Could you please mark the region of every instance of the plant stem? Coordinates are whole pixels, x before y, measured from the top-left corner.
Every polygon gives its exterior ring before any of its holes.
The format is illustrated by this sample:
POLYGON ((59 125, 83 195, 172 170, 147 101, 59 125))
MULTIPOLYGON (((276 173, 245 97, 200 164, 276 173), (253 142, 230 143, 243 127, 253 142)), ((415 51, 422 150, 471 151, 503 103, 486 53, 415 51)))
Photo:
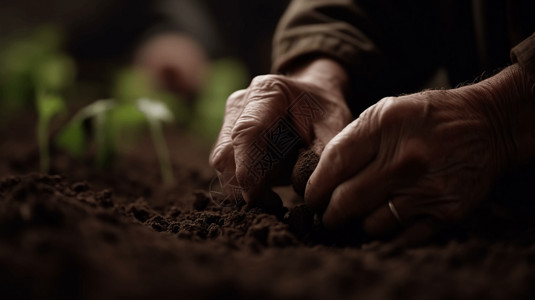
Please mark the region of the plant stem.
POLYGON ((40 117, 38 121, 37 128, 36 128, 40 159, 40 171, 43 173, 48 173, 49 169, 50 161, 48 139, 47 132, 48 134, 47 123, 40 117))
POLYGON ((93 126, 95 134, 96 152, 97 166, 102 169, 107 163, 107 151, 105 127, 105 112, 101 112, 95 116, 93 126))
POLYGON ((149 125, 151 134, 159 162, 163 183, 166 185, 171 185, 174 179, 172 167, 169 153, 165 139, 163 135, 163 129, 159 121, 149 119, 149 125))

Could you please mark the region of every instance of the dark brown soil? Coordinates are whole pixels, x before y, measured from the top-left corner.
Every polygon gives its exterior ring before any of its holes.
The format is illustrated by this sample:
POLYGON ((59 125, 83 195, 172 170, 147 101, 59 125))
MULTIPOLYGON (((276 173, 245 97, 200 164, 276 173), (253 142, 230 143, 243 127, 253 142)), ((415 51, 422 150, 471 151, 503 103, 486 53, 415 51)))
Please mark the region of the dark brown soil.
POLYGON ((308 149, 306 150, 302 150, 299 152, 297 160, 293 170, 291 179, 293 187, 296 193, 300 195, 300 196, 304 196, 305 189, 307 184, 308 180, 315 169, 319 161, 319 156, 315 153, 313 149, 308 149))
POLYGON ((223 201, 209 191, 214 173, 205 165, 209 147, 196 145, 188 135, 178 130, 171 130, 167 135, 173 158, 176 184, 166 187, 160 184, 157 162, 149 138, 122 156, 115 166, 107 170, 95 170, 90 160, 76 161, 56 150, 52 151, 52 173, 61 175, 35 174, 38 158, 31 131, 33 123, 22 118, 0 134, 0 298, 81 299, 233 298, 277 299, 440 299, 463 298, 498 299, 532 298, 535 294, 535 228, 532 215, 535 211, 532 166, 509 177, 468 221, 443 233, 425 246, 407 249, 398 248, 386 241, 373 241, 356 231, 329 232, 323 229, 314 213, 304 205, 291 205, 282 197, 287 207, 270 207, 278 213, 268 213, 265 209, 248 207, 238 202, 231 205, 220 205, 223 201))

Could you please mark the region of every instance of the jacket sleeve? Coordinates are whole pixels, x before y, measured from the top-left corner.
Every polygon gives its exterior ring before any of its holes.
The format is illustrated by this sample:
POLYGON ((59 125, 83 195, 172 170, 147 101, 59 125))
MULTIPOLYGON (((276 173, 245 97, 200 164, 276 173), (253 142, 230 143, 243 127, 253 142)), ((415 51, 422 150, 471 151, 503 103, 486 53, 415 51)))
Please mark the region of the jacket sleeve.
POLYGON ((431 48, 437 43, 431 43, 434 23, 432 1, 397 2, 390 0, 293 0, 278 25, 273 41, 272 71, 276 73, 285 73, 303 59, 322 56, 331 58, 339 62, 347 70, 351 80, 348 102, 354 113, 358 113, 383 97, 403 93, 415 92, 437 67, 436 50, 431 48))
POLYGON ((354 70, 360 69, 365 70, 371 68, 380 56, 380 51, 370 36, 372 29, 369 25, 366 14, 351 0, 319 0, 314 1, 300 0, 293 0, 288 8, 279 23, 274 38, 272 72, 284 73, 295 60, 311 55, 326 56, 336 60, 347 68, 354 70))
POLYGON ((535 32, 533 34, 514 47, 511 51, 511 59, 514 63, 518 63, 521 68, 535 81, 535 32))

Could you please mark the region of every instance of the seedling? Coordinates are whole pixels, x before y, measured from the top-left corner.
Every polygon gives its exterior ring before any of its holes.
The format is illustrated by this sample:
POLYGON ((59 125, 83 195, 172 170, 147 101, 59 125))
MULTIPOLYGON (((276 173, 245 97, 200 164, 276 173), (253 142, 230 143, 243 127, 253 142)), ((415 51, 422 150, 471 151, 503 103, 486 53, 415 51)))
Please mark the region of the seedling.
POLYGON ((145 116, 147 120, 159 162, 163 183, 169 186, 173 181, 173 172, 169 153, 163 133, 163 129, 162 124, 165 122, 172 122, 174 119, 173 115, 167 106, 162 102, 145 98, 141 98, 137 100, 137 107, 145 116))
POLYGON ((62 147, 69 151, 74 157, 79 157, 82 153, 86 143, 85 134, 83 130, 83 122, 88 119, 92 119, 93 128, 96 148, 96 161, 98 167, 104 167, 109 161, 113 151, 107 129, 108 125, 108 112, 116 106, 115 100, 106 99, 104 100, 98 100, 87 106, 78 112, 70 121, 58 138, 57 143, 62 147))
POLYGON ((46 25, 31 31, 22 31, 13 38, 0 45, 0 76, 0 127, 10 118, 12 118, 28 104, 36 102, 36 98, 42 96, 45 91, 48 96, 51 92, 56 92, 60 90, 51 90, 48 75, 52 75, 52 81, 58 82, 58 74, 61 73, 59 80, 65 86, 72 81, 64 79, 73 75, 74 66, 71 59, 59 52, 62 40, 62 32, 54 26, 46 25), (55 70, 53 65, 60 68, 55 70), (64 67, 69 69, 65 73, 64 67))
POLYGON ((0 47, 0 80, 0 92, 2 109, 17 110, 27 103, 31 103, 35 96, 35 88, 33 78, 36 70, 42 66, 43 61, 49 60, 50 57, 59 53, 62 38, 62 34, 59 29, 53 26, 41 26, 38 28, 29 32, 22 31, 15 37, 4 42, 0 47))
POLYGON ((36 130, 40 157, 40 171, 43 173, 48 173, 50 164, 49 145, 48 141, 49 141, 48 131, 50 122, 56 115, 65 110, 65 105, 63 100, 58 94, 50 94, 42 93, 37 95, 37 109, 39 117, 36 130))
POLYGON ((38 123, 36 129, 36 134, 40 157, 40 171, 48 172, 50 163, 49 150, 49 130, 54 117, 66 110, 63 94, 68 87, 74 82, 75 66, 71 58, 60 51, 62 36, 61 32, 53 26, 42 26, 32 32, 28 32, 8 42, 0 51, 0 96, 0 124, 15 113, 33 100, 38 114, 38 123))
POLYGON ((192 117, 192 113, 186 102, 181 96, 160 90, 153 86, 146 74, 132 68, 126 68, 117 73, 112 91, 112 97, 121 103, 133 103, 136 107, 136 101, 141 98, 156 99, 165 104, 173 114, 175 121, 185 124, 189 122, 192 117))
POLYGON ((43 60, 33 71, 33 81, 36 93, 36 106, 39 117, 36 129, 40 156, 40 170, 44 173, 48 173, 50 164, 49 149, 49 129, 52 119, 61 112, 66 110, 65 102, 61 93, 74 81, 74 63, 69 57, 59 54, 54 54, 43 60))
MULTIPOLYGON (((96 161, 97 167, 101 168, 109 164, 116 153, 125 148, 141 136, 148 119, 147 115, 151 115, 151 120, 173 120, 173 114, 168 112, 169 116, 154 115, 152 110, 140 111, 138 99, 143 98, 166 98, 161 93, 152 89, 147 80, 142 74, 132 69, 126 69, 118 73, 113 90, 114 100, 100 100, 93 103, 84 108, 73 117, 58 137, 56 141, 58 145, 75 157, 82 157, 87 141, 87 137, 83 127, 84 121, 91 120, 93 127, 93 136, 96 149, 96 161)), ((158 154, 163 165, 167 164, 165 142, 162 146, 157 146, 158 154)), ((158 124, 150 126, 152 135, 157 145, 162 144, 160 135, 154 127, 162 126, 158 124)), ((168 181, 173 175, 168 171, 162 171, 164 179, 168 181)), ((163 101, 157 101, 158 105, 162 105, 169 110, 163 101)), ((149 121, 152 125, 156 121, 149 121)), ((140 107, 146 107, 143 103, 140 107)), ((166 170, 169 167, 161 167, 166 170)), ((168 103, 173 101, 169 98, 168 103)))

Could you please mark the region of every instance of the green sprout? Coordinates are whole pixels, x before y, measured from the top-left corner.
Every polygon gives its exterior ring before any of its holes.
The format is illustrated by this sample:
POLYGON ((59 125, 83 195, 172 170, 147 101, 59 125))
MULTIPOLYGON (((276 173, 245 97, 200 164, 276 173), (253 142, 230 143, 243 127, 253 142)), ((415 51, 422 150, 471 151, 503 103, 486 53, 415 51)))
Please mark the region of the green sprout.
MULTIPOLYGON (((39 92, 37 88, 43 88, 43 81, 56 81, 51 85, 66 85, 72 80, 58 77, 59 72, 68 77, 73 73, 74 65, 68 57, 61 54, 60 49, 62 42, 62 33, 60 28, 50 25, 43 25, 29 31, 22 31, 13 38, 7 40, 0 47, 0 100, 0 126, 34 100, 39 92), (65 67, 69 69, 65 72, 61 69, 65 67), (50 80, 47 75, 51 75, 50 80)), ((50 89, 44 92, 50 93, 50 89)))
POLYGON ((60 54, 53 54, 42 60, 40 64, 36 66, 32 73, 33 81, 36 93, 36 106, 39 117, 37 127, 37 135, 40 157, 40 170, 44 173, 48 173, 50 164, 49 149, 49 129, 52 119, 58 114, 66 110, 66 106, 62 94, 63 91, 73 83, 75 70, 74 63, 70 57, 60 54))
POLYGON ((102 168, 108 164, 111 159, 113 155, 113 151, 111 146, 109 137, 107 133, 106 127, 107 123, 107 112, 114 107, 114 100, 100 100, 93 103, 89 108, 87 112, 89 116, 93 117, 93 127, 95 139, 96 147, 96 158, 97 166, 102 168))
MULTIPOLYGON (((147 123, 146 113, 140 111, 137 99, 143 98, 154 98, 161 99, 169 108, 168 102, 172 103, 174 99, 164 96, 152 88, 144 75, 131 68, 127 68, 118 73, 112 92, 115 100, 99 100, 87 106, 77 113, 63 129, 56 139, 56 144, 74 157, 80 158, 84 153, 87 142, 87 136, 83 126, 84 121, 90 120, 93 126, 93 138, 96 151, 96 164, 99 169, 110 164, 117 153, 124 149, 128 149, 130 145, 141 137, 147 123)), ((159 138, 154 134, 156 140, 159 138)), ((168 175, 163 175, 168 179, 168 175)))
POLYGON ((61 52, 62 34, 60 28, 50 25, 43 25, 29 32, 23 32, 17 37, 8 41, 0 50, 0 95, 0 126, 32 100, 34 100, 38 116, 38 123, 36 129, 36 134, 40 157, 40 172, 48 172, 50 164, 49 149, 49 132, 53 119, 62 112, 67 111, 64 99, 64 92, 74 83, 75 73, 75 64, 71 58, 61 52))
POLYGON ((48 173, 50 164, 49 143, 49 135, 48 131, 51 120, 58 114, 66 109, 63 99, 58 94, 51 94, 41 93, 37 95, 36 103, 37 101, 38 121, 36 129, 40 158, 40 171, 43 173, 48 173))
POLYGON ((107 129, 108 125, 108 112, 113 109, 116 105, 115 101, 110 99, 104 99, 95 101, 82 109, 72 118, 57 139, 57 144, 71 153, 72 156, 78 157, 81 155, 86 144, 86 139, 83 127, 83 122, 88 119, 92 119, 93 130, 96 149, 96 158, 97 166, 101 168, 108 164, 114 152, 107 129))
POLYGON ((162 124, 165 122, 172 122, 174 119, 173 115, 168 107, 163 102, 140 97, 137 102, 137 107, 145 116, 148 122, 151 136, 152 137, 155 148, 160 165, 161 174, 164 184, 169 185, 173 182, 173 172, 169 153, 163 133, 163 129, 162 124))
POLYGON ((183 123, 188 123, 192 115, 191 109, 187 106, 186 102, 181 95, 173 94, 169 92, 166 92, 154 87, 147 75, 134 68, 124 68, 117 73, 112 90, 112 98, 113 98, 122 103, 135 103, 138 99, 142 98, 157 99, 162 102, 170 109, 174 116, 176 121, 183 123))
POLYGON ((39 117, 37 127, 37 135, 40 157, 40 170, 44 173, 48 173, 50 163, 48 139, 49 139, 49 125, 53 118, 61 112, 66 110, 65 102, 62 95, 62 91, 66 89, 74 81, 74 63, 69 57, 57 54, 49 57, 41 62, 35 69, 33 75, 33 80, 36 92, 36 106, 39 117))

